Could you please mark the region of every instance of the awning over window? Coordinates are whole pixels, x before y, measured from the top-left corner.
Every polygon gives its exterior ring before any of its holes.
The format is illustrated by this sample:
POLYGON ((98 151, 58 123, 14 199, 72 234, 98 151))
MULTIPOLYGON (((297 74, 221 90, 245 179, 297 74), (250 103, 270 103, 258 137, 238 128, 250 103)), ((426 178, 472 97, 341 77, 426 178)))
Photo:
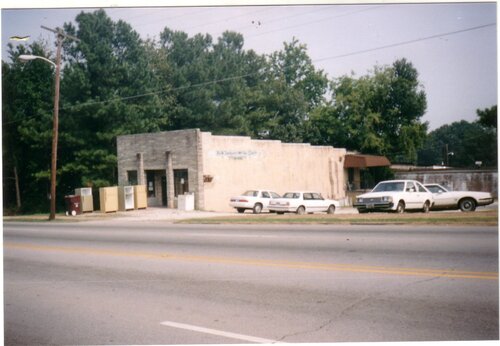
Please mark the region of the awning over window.
POLYGON ((344 168, 364 168, 373 167, 390 166, 391 164, 389 160, 385 156, 365 155, 361 155, 347 154, 345 158, 344 168))

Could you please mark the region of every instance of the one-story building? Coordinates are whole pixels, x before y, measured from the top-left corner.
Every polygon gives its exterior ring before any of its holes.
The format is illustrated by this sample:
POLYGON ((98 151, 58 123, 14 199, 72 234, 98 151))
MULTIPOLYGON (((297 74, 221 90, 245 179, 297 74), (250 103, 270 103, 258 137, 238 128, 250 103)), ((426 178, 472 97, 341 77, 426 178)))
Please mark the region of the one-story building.
POLYGON ((324 197, 345 201, 349 175, 357 176, 353 169, 359 170, 367 161, 360 158, 358 165, 355 157, 348 156, 351 163, 345 169, 346 150, 329 146, 313 146, 309 144, 286 143, 276 140, 257 140, 242 136, 220 136, 194 129, 119 136, 117 139, 118 175, 120 185, 147 185, 148 205, 174 207, 177 196, 187 193, 194 194, 195 208, 199 210, 218 211, 230 211, 229 200, 231 196, 238 195, 249 189, 269 189, 281 194, 291 190, 313 190, 322 193, 324 197))

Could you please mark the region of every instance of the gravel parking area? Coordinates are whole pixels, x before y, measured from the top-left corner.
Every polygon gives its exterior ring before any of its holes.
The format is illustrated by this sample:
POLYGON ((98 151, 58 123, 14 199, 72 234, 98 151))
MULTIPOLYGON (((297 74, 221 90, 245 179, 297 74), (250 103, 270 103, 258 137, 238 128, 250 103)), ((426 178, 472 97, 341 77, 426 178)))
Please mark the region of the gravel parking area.
MULTIPOLYGON (((227 216, 234 216, 241 215, 236 212, 220 212, 200 211, 196 210, 192 211, 184 211, 176 209, 172 209, 161 207, 147 207, 149 208, 138 210, 122 211, 107 213, 103 213, 99 211, 95 211, 91 213, 87 213, 73 217, 69 216, 60 217, 60 219, 79 221, 86 221, 90 222, 94 221, 119 222, 128 222, 161 221, 172 222, 183 219, 204 218, 227 216)), ((356 214, 359 212, 354 208, 345 207, 337 209, 336 214, 356 214)), ((242 215, 248 216, 259 216, 252 214, 249 210, 242 215)), ((263 213, 259 215, 269 215, 269 213, 263 213)))
MULTIPOLYGON (((174 222, 185 219, 205 218, 242 215, 234 211, 227 212, 193 211, 184 211, 176 209, 170 209, 163 207, 149 207, 146 209, 103 213, 100 211, 96 211, 75 216, 75 217, 58 214, 56 220, 60 221, 64 221, 103 222, 144 222, 151 221, 174 222)), ((48 214, 28 216, 4 216, 3 221, 47 221, 48 214)), ((337 208, 335 215, 358 215, 358 211, 354 208, 350 207, 337 208)), ((498 201, 491 205, 484 207, 479 207, 476 212, 498 210, 498 201)), ((242 214, 249 217, 259 217, 259 215, 271 215, 268 213, 264 213, 257 215, 253 214, 249 211, 242 214)), ((451 211, 443 211, 431 212, 431 214, 438 213, 463 213, 457 210, 451 211)), ((378 214, 387 214, 385 213, 375 213, 378 214)))
POLYGON ((184 211, 176 209, 172 209, 157 207, 149 207, 145 209, 113 212, 109 213, 103 213, 99 211, 95 211, 91 213, 87 213, 73 217, 65 217, 65 219, 74 219, 79 221, 120 222, 161 221, 174 221, 182 219, 199 218, 203 218, 221 216, 234 215, 234 213, 210 212, 193 210, 195 211, 184 211))

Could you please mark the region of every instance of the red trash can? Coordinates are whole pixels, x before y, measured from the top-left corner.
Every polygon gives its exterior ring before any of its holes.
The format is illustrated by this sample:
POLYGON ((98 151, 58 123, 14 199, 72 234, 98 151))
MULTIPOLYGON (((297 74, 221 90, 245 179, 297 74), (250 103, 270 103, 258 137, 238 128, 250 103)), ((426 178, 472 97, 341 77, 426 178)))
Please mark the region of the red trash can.
POLYGON ((81 214, 82 212, 81 200, 81 196, 77 195, 67 195, 66 197, 65 195, 66 214, 67 216, 72 215, 70 216, 75 216, 81 214))

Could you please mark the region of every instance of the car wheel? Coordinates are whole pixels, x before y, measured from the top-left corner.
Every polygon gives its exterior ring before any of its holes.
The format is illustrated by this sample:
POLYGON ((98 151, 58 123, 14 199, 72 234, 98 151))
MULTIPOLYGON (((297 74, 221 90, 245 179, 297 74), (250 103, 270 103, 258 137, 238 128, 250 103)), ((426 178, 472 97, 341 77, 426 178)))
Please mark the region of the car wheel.
POLYGON ((243 208, 237 208, 237 212, 240 213, 244 213, 245 209, 243 208))
POLYGON ((403 214, 405 211, 405 203, 403 201, 399 201, 398 205, 397 206, 396 212, 399 214, 403 214))
POLYGON ((475 210, 476 208, 476 204, 474 200, 470 198, 463 198, 459 203, 459 207, 461 211, 466 212, 471 212, 475 210))
POLYGON ((335 205, 330 205, 328 209, 327 208, 327 213, 330 214, 334 214, 336 210, 335 205))
POLYGON ((262 204, 258 203, 257 202, 254 206, 253 211, 254 214, 260 214, 261 212, 263 207, 262 204))
POLYGON ((423 213, 429 213, 430 209, 430 202, 428 201, 427 200, 424 204, 423 209, 423 213))
POLYGON ((300 206, 300 208, 299 206, 296 212, 299 215, 304 215, 305 213, 305 208, 304 206, 300 206))

